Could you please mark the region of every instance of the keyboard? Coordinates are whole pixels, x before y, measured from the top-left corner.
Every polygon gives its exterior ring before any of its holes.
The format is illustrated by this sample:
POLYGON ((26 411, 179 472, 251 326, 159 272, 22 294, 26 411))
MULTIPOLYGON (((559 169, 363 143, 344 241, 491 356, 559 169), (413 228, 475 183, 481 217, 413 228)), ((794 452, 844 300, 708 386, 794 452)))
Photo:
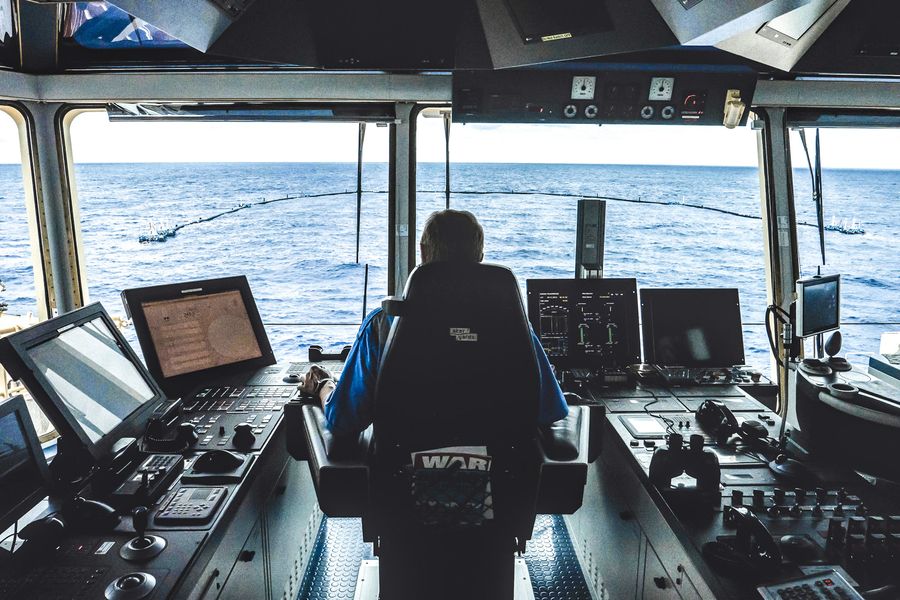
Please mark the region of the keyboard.
POLYGON ((231 386, 211 387, 202 389, 184 403, 184 413, 205 412, 218 412, 239 413, 263 411, 279 411, 297 392, 297 385, 282 385, 280 386, 231 386))
POLYGON ((598 384, 623 384, 628 383, 629 379, 627 373, 623 370, 608 368, 600 369, 576 368, 572 368, 568 370, 574 380, 584 382, 598 384))
POLYGON ((99 589, 106 586, 105 576, 109 567, 76 567, 52 566, 34 568, 23 576, 0 576, 0 598, 38 598, 42 600, 72 600, 97 596, 102 593, 99 589))

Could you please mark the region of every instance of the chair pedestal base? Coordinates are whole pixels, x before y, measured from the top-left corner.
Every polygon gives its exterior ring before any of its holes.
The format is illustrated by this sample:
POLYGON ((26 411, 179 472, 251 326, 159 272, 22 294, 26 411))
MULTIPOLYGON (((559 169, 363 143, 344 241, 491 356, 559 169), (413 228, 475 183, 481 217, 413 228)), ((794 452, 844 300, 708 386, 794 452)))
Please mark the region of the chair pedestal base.
MULTIPOLYGON (((360 567, 355 590, 354 600, 379 600, 379 560, 364 560, 360 567)), ((514 575, 514 600, 535 600, 533 588, 526 563, 523 558, 515 558, 514 575)))
POLYGON ((513 600, 516 577, 513 543, 507 539, 499 539, 488 532, 449 532, 434 535, 414 536, 394 536, 381 538, 378 551, 379 561, 379 600, 419 600, 425 598, 436 600, 513 600))

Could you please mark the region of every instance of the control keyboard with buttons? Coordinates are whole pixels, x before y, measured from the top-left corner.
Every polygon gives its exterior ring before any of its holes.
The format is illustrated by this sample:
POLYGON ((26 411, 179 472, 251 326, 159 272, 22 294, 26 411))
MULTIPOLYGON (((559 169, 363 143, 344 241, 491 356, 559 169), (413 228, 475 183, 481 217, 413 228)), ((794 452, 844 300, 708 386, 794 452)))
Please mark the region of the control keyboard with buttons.
POLYGON ((757 589, 764 600, 862 600, 862 596, 837 572, 831 568, 796 579, 766 586, 761 586, 757 589))
POLYGON ((184 412, 188 414, 207 412, 243 413, 261 411, 279 412, 286 403, 299 393, 296 385, 283 385, 279 386, 224 386, 204 388, 200 390, 184 402, 184 412))
POLYGON ((274 430, 281 417, 281 412, 262 410, 253 412, 230 413, 226 412, 203 412, 186 415, 184 422, 192 423, 198 436, 194 449, 202 450, 211 449, 218 449, 248 451, 259 450, 274 430), (255 438, 251 447, 239 447, 234 444, 235 427, 243 423, 248 423, 255 438))
POLYGON ((227 487, 202 487, 186 486, 178 489, 160 511, 156 514, 155 521, 160 524, 200 524, 209 522, 215 515, 227 492, 227 487))

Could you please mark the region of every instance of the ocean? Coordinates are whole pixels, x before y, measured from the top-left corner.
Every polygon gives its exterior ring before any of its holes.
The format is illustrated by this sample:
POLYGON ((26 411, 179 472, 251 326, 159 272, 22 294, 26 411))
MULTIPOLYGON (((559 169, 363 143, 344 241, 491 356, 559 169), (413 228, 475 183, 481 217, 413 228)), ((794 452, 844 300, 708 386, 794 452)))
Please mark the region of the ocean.
MULTIPOLYGON (((387 291, 387 164, 365 163, 359 258, 356 262, 356 165, 348 163, 191 164, 79 164, 76 173, 85 264, 88 273, 90 301, 101 301, 111 314, 123 314, 119 291, 131 287, 246 273, 278 359, 304 359, 310 343, 336 348, 352 342, 364 312, 375 308, 387 291), (347 194, 314 198, 306 197, 247 208, 204 223, 188 226, 164 243, 138 243, 152 221, 158 227, 173 226, 264 199, 336 192, 347 194), (369 271, 368 286, 363 290, 366 265, 369 271)), ((762 322, 766 304, 762 227, 757 168, 535 164, 459 164, 452 165, 452 207, 473 211, 482 223, 486 233, 485 261, 511 266, 523 288, 528 278, 573 276, 576 206, 580 194, 665 203, 607 202, 605 276, 637 278, 641 287, 739 287, 747 363, 769 371, 769 351, 762 322), (702 207, 731 211, 742 216, 707 210, 702 207)), ((900 171, 825 170, 825 222, 860 223, 864 236, 826 232, 827 263, 822 272, 843 274, 844 349, 850 354, 877 351, 881 331, 900 330, 900 271, 897 267, 900 232, 900 171)), ((0 279, 6 288, 0 295, 13 315, 35 310, 35 295, 19 165, 0 165, 0 279)), ((444 164, 425 163, 418 166, 417 236, 428 214, 444 207, 444 164)), ((799 226, 802 274, 813 275, 819 262, 818 233, 815 227, 799 226)), ((798 169, 794 175, 798 221, 815 223, 808 173, 798 169)))

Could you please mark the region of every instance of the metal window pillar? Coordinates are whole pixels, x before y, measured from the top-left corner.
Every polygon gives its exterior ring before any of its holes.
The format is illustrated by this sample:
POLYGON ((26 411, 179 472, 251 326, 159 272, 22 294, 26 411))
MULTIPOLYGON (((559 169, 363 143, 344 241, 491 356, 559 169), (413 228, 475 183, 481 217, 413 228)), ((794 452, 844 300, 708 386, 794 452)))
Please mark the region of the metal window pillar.
POLYGON ((79 258, 75 240, 79 226, 77 215, 74 209, 69 184, 69 176, 65 161, 66 152, 60 114, 61 104, 27 102, 26 106, 33 123, 32 137, 30 145, 31 161, 34 173, 34 190, 39 220, 44 226, 44 230, 39 233, 46 243, 42 244, 44 266, 50 277, 45 278, 46 294, 51 303, 50 315, 68 312, 82 305, 84 301, 79 273, 79 258))
POLYGON ((416 262, 415 183, 415 124, 413 116, 414 103, 397 103, 396 108, 397 122, 391 125, 390 134, 388 232, 389 237, 388 260, 389 265, 388 282, 388 294, 397 295, 402 293, 409 274, 416 262))
MULTIPOLYGON (((789 135, 786 125, 785 108, 769 108, 758 112, 758 142, 761 210, 765 243, 767 302, 788 311, 794 298, 795 282, 799 277, 798 240, 793 188, 789 135)), ((782 325, 776 324, 774 331, 779 358, 778 373, 780 403, 779 410, 783 415, 786 404, 783 400, 790 397, 789 373, 785 372, 783 359, 785 352, 782 341, 782 325)))

